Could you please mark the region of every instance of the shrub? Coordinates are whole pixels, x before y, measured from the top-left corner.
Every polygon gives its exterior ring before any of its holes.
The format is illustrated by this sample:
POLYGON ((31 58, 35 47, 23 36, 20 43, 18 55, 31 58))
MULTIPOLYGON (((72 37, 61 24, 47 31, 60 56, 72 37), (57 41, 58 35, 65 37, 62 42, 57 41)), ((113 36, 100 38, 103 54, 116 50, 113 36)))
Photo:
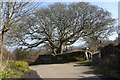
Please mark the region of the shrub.
MULTIPOLYGON (((14 53, 15 59, 18 60, 22 60, 28 62, 29 64, 35 61, 36 59, 39 55, 39 54, 43 52, 44 53, 43 51, 33 50, 25 50, 22 48, 16 48, 13 53, 14 53)), ((13 58, 14 60, 14 57, 13 58)))
POLYGON ((4 69, 1 73, 1 77, 4 78, 19 78, 23 73, 20 72, 16 70, 12 69, 4 69))
POLYGON ((4 70, 0 72, 0 78, 18 78, 22 76, 23 75, 25 75, 23 74, 30 70, 28 68, 28 63, 24 61, 9 61, 7 65, 5 66, 7 66, 4 70))
POLYGON ((27 71, 28 69, 28 63, 24 61, 16 61, 15 64, 15 68, 21 71, 27 71))

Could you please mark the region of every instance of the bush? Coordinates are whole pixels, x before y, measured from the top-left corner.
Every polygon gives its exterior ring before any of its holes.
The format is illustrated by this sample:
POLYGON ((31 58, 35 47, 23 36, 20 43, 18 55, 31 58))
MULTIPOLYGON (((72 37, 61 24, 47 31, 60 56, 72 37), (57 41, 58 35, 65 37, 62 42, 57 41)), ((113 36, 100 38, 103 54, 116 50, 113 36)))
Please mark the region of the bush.
MULTIPOLYGON (((44 51, 31 50, 25 50, 22 48, 16 48, 13 53, 14 53, 15 59, 18 60, 22 60, 28 62, 29 64, 35 61, 36 59, 39 55, 39 54, 43 52, 44 51)), ((13 59, 14 59, 14 58, 13 57, 13 59)))
POLYGON ((22 73, 14 69, 4 69, 1 73, 1 77, 4 78, 19 78, 22 74, 22 73))
POLYGON ((15 64, 15 68, 21 71, 27 71, 28 69, 28 63, 24 61, 16 61, 15 64))
POLYGON ((0 78, 19 78, 23 75, 28 71, 29 71, 28 67, 28 63, 24 61, 9 61, 6 68, 2 71, 0 73, 0 78))

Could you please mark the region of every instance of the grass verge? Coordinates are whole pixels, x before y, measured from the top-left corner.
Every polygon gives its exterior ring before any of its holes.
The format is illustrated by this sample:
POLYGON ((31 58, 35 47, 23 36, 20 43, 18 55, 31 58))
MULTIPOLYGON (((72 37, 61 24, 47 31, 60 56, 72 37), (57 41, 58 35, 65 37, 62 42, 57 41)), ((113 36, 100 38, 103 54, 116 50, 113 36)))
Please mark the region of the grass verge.
POLYGON ((19 78, 23 75, 25 74, 23 73, 29 72, 28 63, 24 61, 9 61, 7 65, 6 64, 6 68, 1 71, 0 72, 0 79, 11 78, 19 78))

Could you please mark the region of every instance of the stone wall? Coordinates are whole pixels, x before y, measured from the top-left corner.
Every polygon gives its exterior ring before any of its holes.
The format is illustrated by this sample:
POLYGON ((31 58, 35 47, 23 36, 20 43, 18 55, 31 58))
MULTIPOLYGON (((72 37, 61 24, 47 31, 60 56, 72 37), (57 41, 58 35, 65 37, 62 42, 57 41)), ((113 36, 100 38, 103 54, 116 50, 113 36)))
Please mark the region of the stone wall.
POLYGON ((85 59, 85 52, 77 51, 75 52, 66 53, 59 55, 55 56, 51 55, 39 55, 39 57, 32 63, 30 63, 30 65, 43 64, 47 64, 58 63, 62 63, 69 62, 76 61, 76 58, 74 57, 80 57, 85 59))

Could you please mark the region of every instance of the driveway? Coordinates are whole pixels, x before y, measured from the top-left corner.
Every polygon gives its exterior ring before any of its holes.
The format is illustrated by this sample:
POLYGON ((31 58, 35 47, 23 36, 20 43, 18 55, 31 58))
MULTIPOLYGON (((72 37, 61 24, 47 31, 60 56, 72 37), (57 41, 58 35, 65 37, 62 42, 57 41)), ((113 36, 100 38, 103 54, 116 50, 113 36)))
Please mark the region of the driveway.
POLYGON ((65 78, 78 79, 79 77, 79 80, 101 80, 98 76, 98 74, 97 76, 92 68, 91 70, 89 65, 88 67, 85 63, 80 62, 82 63, 77 62, 73 62, 71 63, 57 64, 52 64, 38 65, 30 66, 30 69, 37 71, 38 75, 42 78, 44 79, 47 78, 65 78))

